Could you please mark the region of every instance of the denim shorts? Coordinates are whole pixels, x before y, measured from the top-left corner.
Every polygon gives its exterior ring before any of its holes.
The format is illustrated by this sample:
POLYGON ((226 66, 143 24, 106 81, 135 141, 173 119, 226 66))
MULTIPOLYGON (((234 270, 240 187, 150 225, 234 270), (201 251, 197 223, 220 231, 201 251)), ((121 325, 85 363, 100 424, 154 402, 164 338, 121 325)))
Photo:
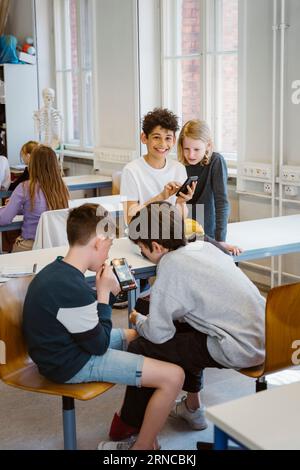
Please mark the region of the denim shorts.
POLYGON ((78 373, 65 383, 101 382, 108 382, 141 387, 142 369, 144 360, 144 356, 127 352, 127 344, 124 333, 122 329, 112 329, 111 331, 110 342, 108 350, 101 356, 92 355, 91 357, 78 373))

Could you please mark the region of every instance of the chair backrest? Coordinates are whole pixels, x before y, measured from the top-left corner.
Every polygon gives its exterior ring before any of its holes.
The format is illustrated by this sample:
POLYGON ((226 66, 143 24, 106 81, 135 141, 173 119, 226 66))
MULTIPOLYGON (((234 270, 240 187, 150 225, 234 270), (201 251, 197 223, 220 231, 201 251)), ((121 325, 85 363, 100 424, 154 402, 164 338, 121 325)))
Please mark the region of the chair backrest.
POLYGON ((43 212, 40 217, 36 231, 35 240, 33 246, 33 250, 68 245, 67 233, 66 228, 69 208, 43 212))
POLYGON ((0 338, 4 353, 4 363, 0 363, 0 378, 4 378, 14 371, 24 368, 30 361, 26 344, 23 334, 22 328, 23 306, 28 287, 34 276, 27 276, 20 278, 11 280, 4 284, 0 288, 0 338))
POLYGON ((112 195, 115 195, 120 194, 120 190, 121 180, 122 171, 116 171, 112 173, 112 195))
POLYGON ((266 307, 266 356, 264 370, 264 374, 277 371, 295 365, 292 361, 293 350, 292 345, 295 340, 300 340, 300 283, 285 285, 271 289, 268 295, 266 307))

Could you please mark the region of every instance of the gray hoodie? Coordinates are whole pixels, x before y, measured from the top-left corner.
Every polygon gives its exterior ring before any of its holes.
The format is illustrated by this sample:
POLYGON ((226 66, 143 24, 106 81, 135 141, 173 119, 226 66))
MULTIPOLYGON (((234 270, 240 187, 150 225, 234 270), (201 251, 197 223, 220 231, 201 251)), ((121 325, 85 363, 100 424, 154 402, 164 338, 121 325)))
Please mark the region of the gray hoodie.
POLYGON ((154 343, 164 343, 173 337, 176 331, 173 322, 177 320, 186 322, 194 328, 208 335, 207 346, 212 358, 225 367, 238 369, 245 367, 250 367, 263 363, 264 356, 265 299, 261 296, 257 288, 235 264, 230 256, 225 254, 209 243, 199 241, 168 253, 160 260, 157 271, 157 277, 151 291, 150 311, 148 317, 138 314, 136 327, 139 334, 154 343))

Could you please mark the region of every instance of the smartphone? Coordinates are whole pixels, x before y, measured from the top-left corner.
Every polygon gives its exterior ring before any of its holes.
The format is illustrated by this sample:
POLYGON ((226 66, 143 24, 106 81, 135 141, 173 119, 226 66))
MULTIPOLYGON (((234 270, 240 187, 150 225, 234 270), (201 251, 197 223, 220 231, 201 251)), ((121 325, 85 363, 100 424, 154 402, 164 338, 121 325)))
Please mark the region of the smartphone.
POLYGON ((179 193, 182 192, 183 194, 187 194, 188 192, 187 186, 188 187, 189 185, 190 187, 193 182, 197 182, 198 180, 198 176, 189 176, 183 184, 176 194, 176 196, 179 196, 179 193))
POLYGON ((131 271, 125 258, 121 258, 117 259, 114 259, 110 262, 113 267, 114 272, 117 278, 120 285, 122 291, 126 292, 137 288, 137 284, 135 279, 131 271))

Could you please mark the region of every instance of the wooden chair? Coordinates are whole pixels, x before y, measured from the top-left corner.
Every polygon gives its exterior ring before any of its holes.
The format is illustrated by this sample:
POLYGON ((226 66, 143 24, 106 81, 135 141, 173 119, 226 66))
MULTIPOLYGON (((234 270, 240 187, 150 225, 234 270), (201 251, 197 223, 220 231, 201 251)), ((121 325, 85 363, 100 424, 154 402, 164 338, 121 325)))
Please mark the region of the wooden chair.
POLYGON ((39 374, 37 366, 30 359, 24 337, 22 331, 22 321, 23 305, 27 290, 33 276, 27 276, 27 277, 11 280, 0 287, 0 338, 2 346, 2 356, 5 355, 5 360, 0 356, 0 378, 5 384, 25 390, 35 392, 61 396, 63 405, 63 418, 64 448, 69 450, 76 449, 76 427, 74 399, 84 400, 89 400, 98 396, 110 389, 115 384, 107 383, 61 384, 53 383, 39 374))
POLYGON ((267 382, 265 378, 266 375, 294 366, 292 359, 293 352, 292 345, 295 340, 300 339, 300 283, 295 284, 285 285, 271 289, 268 294, 266 306, 265 331, 265 344, 266 354, 264 363, 257 367, 242 369, 238 372, 250 377, 256 378, 256 392, 267 389, 267 382))
MULTIPOLYGON (((294 351, 292 347, 294 341, 300 339, 300 283, 285 285, 273 288, 269 292, 267 298, 265 314, 265 359, 264 363, 258 366, 251 368, 240 369, 239 372, 245 375, 256 379, 256 392, 262 391, 267 389, 266 375, 295 366, 291 359, 294 351)), ((213 448, 213 444, 204 442, 197 442, 197 448, 200 450, 208 450, 213 448)))
POLYGON ((122 171, 116 171, 112 173, 112 195, 116 195, 120 194, 121 177, 122 171))

